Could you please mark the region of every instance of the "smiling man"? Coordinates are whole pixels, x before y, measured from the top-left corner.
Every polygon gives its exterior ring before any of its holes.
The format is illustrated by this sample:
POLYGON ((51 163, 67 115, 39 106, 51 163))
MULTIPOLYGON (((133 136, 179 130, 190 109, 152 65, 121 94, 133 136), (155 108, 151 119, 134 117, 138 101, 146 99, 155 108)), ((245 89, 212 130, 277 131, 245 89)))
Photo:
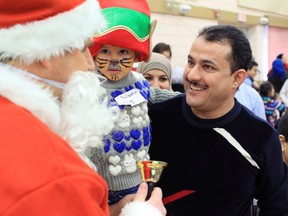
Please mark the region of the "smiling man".
POLYGON ((234 98, 234 94, 246 77, 246 71, 251 60, 252 54, 249 42, 243 33, 235 27, 227 25, 221 25, 207 27, 202 30, 192 45, 189 54, 183 77, 186 95, 158 104, 152 105, 149 110, 153 129, 152 134, 153 140, 149 151, 151 158, 168 162, 168 165, 163 174, 158 185, 163 188, 164 201, 169 215, 178 216, 250 216, 253 198, 257 199, 261 214, 268 216, 283 216, 288 214, 288 187, 287 168, 282 159, 281 148, 277 132, 264 121, 254 116, 248 109, 243 106, 234 98))

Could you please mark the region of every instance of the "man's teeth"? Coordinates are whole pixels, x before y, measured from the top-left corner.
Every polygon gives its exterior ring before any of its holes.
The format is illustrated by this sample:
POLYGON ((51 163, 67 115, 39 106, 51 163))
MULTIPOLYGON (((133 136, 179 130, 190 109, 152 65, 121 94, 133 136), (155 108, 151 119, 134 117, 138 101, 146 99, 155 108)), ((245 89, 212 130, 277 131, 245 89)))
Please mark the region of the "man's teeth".
POLYGON ((206 87, 202 87, 202 88, 194 86, 191 86, 191 89, 195 91, 202 91, 208 89, 206 87))

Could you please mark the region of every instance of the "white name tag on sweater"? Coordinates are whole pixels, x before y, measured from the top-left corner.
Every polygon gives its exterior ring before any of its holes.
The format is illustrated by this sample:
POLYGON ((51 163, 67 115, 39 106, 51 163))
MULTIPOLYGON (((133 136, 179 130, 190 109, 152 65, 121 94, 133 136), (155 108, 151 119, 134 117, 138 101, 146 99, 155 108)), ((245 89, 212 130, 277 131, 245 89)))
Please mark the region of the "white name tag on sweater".
POLYGON ((139 104, 145 101, 145 98, 141 95, 139 90, 137 89, 133 89, 120 95, 116 97, 115 98, 115 99, 119 106, 120 105, 129 105, 134 106, 139 104))

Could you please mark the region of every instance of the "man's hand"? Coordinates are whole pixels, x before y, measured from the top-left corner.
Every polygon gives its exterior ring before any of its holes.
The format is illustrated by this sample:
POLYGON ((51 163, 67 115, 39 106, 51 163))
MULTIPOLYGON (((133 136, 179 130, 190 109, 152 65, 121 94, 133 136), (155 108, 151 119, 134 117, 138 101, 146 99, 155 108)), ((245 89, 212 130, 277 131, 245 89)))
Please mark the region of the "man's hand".
MULTIPOLYGON (((159 209, 163 215, 166 215, 166 210, 163 204, 162 199, 162 190, 159 188, 157 187, 156 186, 152 192, 150 199, 146 201, 148 203, 159 209)), ((148 191, 148 187, 147 183, 143 182, 144 183, 141 183, 135 197, 133 201, 145 201, 148 191)))
POLYGON ((122 209, 126 204, 132 202, 135 196, 135 194, 129 194, 124 197, 117 203, 109 206, 110 216, 119 216, 122 209))
POLYGON ((134 201, 139 201, 148 203, 148 204, 153 206, 159 210, 162 214, 163 216, 166 215, 166 210, 163 204, 162 199, 162 191, 160 188, 156 187, 154 189, 149 200, 145 201, 148 191, 148 187, 147 183, 143 182, 140 185, 136 194, 131 194, 127 195, 124 197, 117 203, 109 206, 110 214, 110 216, 119 216, 123 207, 127 204, 134 201))

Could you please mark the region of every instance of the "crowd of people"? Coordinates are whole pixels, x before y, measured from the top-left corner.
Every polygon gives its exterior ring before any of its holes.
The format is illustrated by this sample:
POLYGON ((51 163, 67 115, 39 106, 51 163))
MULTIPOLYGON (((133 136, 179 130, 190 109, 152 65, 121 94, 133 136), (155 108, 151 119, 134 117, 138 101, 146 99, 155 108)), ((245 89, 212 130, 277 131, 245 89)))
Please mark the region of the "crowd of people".
POLYGON ((285 81, 280 62, 284 68, 285 55, 280 54, 275 61, 267 82, 259 83, 254 80, 259 66, 252 56, 252 51, 248 40, 241 30, 231 25, 216 25, 204 27, 191 45, 185 68, 181 68, 177 82, 181 87, 178 92, 173 87, 173 70, 170 63, 172 52, 169 44, 157 43, 152 50, 151 39, 155 23, 150 20, 150 9, 146 0, 124 1, 120 0, 34 1, 23 0, 17 7, 6 0, 0 6, 8 13, 0 20, 0 82, 1 176, 1 197, 0 214, 9 216, 24 215, 58 215, 165 216, 209 216, 254 215, 253 203, 257 200, 257 214, 271 216, 288 216, 288 174, 287 165, 288 114, 284 110, 288 95, 288 85, 285 81), (159 181, 148 196, 150 188, 143 180, 136 161, 147 161, 151 159, 169 163, 159 181), (137 71, 133 71, 134 64, 139 62, 137 71))

